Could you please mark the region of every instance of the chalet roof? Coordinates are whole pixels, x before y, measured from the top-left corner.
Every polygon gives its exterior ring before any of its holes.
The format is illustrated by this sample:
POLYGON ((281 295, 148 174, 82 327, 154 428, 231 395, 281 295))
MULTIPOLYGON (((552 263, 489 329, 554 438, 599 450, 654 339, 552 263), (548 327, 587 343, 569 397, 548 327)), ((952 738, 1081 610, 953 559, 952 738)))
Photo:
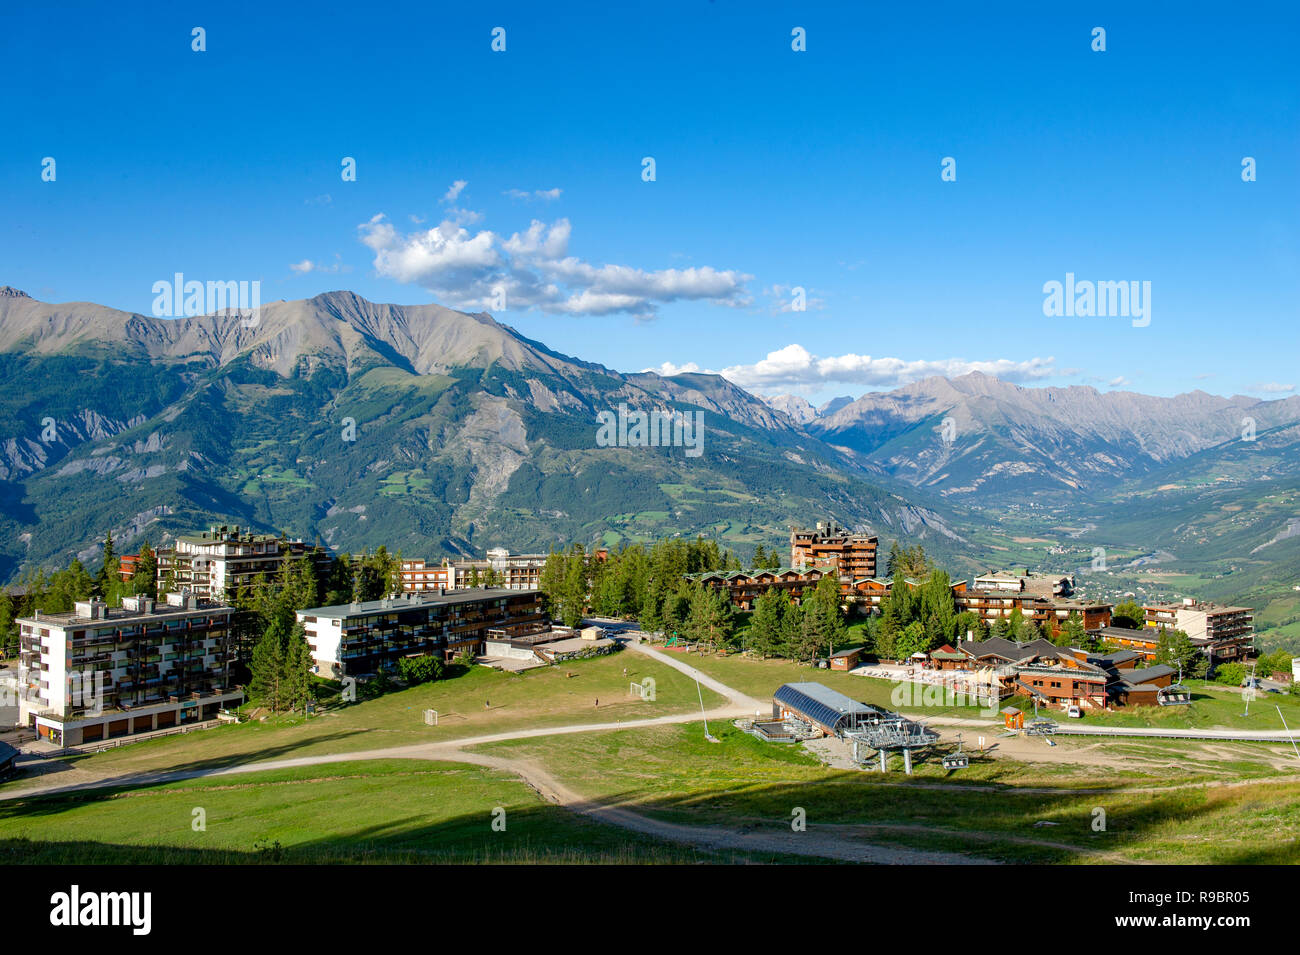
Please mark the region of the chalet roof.
POLYGON ((1042 637, 1023 644, 1000 637, 991 637, 983 641, 965 641, 959 646, 960 651, 976 659, 988 656, 995 656, 1010 662, 1016 662, 1040 655, 1055 654, 1061 649, 1042 637))
POLYGON ((1114 667, 1145 656, 1141 652, 1133 650, 1121 650, 1110 653, 1102 654, 1087 653, 1084 658, 1088 662, 1105 667, 1114 667))
POLYGON ((1174 675, 1176 671, 1171 666, 1164 664, 1157 664, 1140 670, 1123 671, 1123 682, 1130 686, 1138 686, 1168 676, 1174 675))
POLYGON ((1131 629, 1113 626, 1090 629, 1088 633, 1102 639, 1109 639, 1113 640, 1124 639, 1130 640, 1143 639, 1153 642, 1158 638, 1158 634, 1154 631, 1143 629, 1131 629))

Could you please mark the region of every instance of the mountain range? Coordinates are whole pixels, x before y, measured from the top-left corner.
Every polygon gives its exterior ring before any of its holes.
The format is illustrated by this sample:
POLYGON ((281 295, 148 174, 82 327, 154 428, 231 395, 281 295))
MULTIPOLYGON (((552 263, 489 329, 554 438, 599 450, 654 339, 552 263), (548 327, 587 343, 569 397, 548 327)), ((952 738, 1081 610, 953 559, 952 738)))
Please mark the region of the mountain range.
POLYGON ((0 291, 0 420, 7 436, 0 448, 0 579, 77 554, 92 561, 107 530, 129 547, 142 536, 157 541, 217 521, 283 531, 351 551, 383 544, 411 555, 469 554, 497 544, 521 550, 561 544, 708 532, 745 546, 785 536, 784 527, 815 514, 908 532, 922 527, 949 534, 940 516, 865 481, 862 467, 721 376, 625 374, 555 352, 489 317, 440 307, 374 304, 346 291, 263 305, 257 313, 159 319, 87 303, 49 304, 9 288, 0 291), (702 412, 706 425, 704 454, 693 458, 681 447, 599 447, 596 414, 620 407, 702 412))
MULTIPOLYGON (((815 410, 804 399, 788 395, 765 399, 805 430, 854 456, 866 468, 948 497, 1000 502, 1033 495, 1040 500, 1071 501, 1083 492, 1095 496, 1137 478, 1156 475, 1195 455, 1231 448, 1240 443, 1259 447, 1295 444, 1300 437, 1300 395, 1269 401, 1244 396, 1220 397, 1199 390, 1165 399, 1126 391, 1101 392, 1089 386, 1033 388, 1016 385, 976 372, 951 380, 935 376, 891 391, 868 393, 856 400, 834 402, 815 410)), ((1276 462, 1265 460, 1258 477, 1277 476, 1276 462)), ((1290 474, 1300 462, 1292 460, 1281 469, 1290 474)))
POLYGON ((926 380, 814 406, 795 395, 761 398, 714 374, 624 373, 554 351, 489 316, 440 307, 377 304, 345 291, 263 305, 257 313, 156 318, 89 303, 45 304, 9 287, 0 290, 0 581, 29 568, 96 558, 107 530, 127 549, 220 522, 288 533, 348 551, 385 544, 413 556, 480 553, 491 545, 531 551, 573 541, 613 543, 676 534, 713 534, 745 553, 755 544, 781 547, 790 526, 828 518, 890 538, 921 541, 957 573, 1019 563, 1094 568, 1097 549, 1115 556, 1099 586, 1212 591, 1227 576, 1268 582, 1278 600, 1300 564, 1300 396, 1268 401, 1195 392, 1168 398, 1079 386, 1031 388, 979 374, 926 380), (596 415, 619 408, 702 412, 705 453, 693 458, 681 447, 601 447, 596 415))

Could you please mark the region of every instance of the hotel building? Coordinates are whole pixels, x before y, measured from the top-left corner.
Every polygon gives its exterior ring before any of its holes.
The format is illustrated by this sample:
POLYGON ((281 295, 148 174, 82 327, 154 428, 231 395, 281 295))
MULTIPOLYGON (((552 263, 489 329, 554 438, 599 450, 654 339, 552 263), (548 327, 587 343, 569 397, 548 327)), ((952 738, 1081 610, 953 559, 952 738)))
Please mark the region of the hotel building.
POLYGON ((18 619, 20 638, 19 705, 21 723, 54 742, 69 746, 212 719, 220 708, 239 705, 244 697, 242 689, 229 684, 231 607, 210 603, 190 594, 173 593, 163 603, 141 596, 123 598, 123 607, 110 609, 101 601, 80 601, 68 613, 39 613, 18 619))
POLYGON ((1145 629, 1157 634, 1160 629, 1182 630, 1211 660, 1212 665, 1223 662, 1241 661, 1253 650, 1253 608, 1215 605, 1187 598, 1180 603, 1145 606, 1145 629))
POLYGON ((239 589, 250 585, 259 579, 276 577, 286 562, 297 559, 312 559, 318 579, 327 572, 330 556, 325 548, 275 535, 250 533, 237 526, 218 525, 198 535, 179 536, 172 547, 160 548, 157 552, 157 582, 161 593, 170 575, 174 575, 174 589, 188 591, 199 597, 217 601, 230 599, 239 589))
POLYGON ((504 548, 495 548, 487 551, 485 560, 456 560, 444 559, 440 564, 430 565, 423 559, 403 560, 401 571, 403 592, 418 593, 442 590, 459 590, 474 586, 475 575, 480 583, 492 572, 497 587, 509 590, 536 590, 548 555, 542 554, 512 554, 504 548))
POLYGON ((875 577, 878 538, 870 535, 851 533, 831 522, 818 522, 813 530, 792 527, 790 537, 791 566, 796 569, 811 568, 826 570, 833 567, 839 578, 853 580, 875 577))
POLYGON ((332 679, 374 672, 395 664, 400 658, 433 654, 448 661, 464 650, 482 655, 489 629, 505 636, 534 632, 546 623, 541 594, 536 591, 517 591, 495 588, 447 592, 409 593, 378 600, 299 610, 297 620, 303 626, 318 674, 332 679))

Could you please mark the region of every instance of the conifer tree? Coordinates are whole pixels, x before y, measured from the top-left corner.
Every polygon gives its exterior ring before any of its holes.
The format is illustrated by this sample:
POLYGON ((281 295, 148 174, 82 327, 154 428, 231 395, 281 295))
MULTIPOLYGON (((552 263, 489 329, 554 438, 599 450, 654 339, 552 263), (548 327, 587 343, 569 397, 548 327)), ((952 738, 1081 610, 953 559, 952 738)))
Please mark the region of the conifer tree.
POLYGON ((769 589, 757 598, 750 623, 749 634, 749 647, 762 658, 778 654, 781 648, 782 623, 787 600, 773 589, 769 589))
POLYGON ((276 711, 280 709, 286 695, 285 679, 286 669, 285 649, 279 633, 273 628, 269 628, 253 649, 250 665, 251 675, 249 691, 252 698, 276 711))

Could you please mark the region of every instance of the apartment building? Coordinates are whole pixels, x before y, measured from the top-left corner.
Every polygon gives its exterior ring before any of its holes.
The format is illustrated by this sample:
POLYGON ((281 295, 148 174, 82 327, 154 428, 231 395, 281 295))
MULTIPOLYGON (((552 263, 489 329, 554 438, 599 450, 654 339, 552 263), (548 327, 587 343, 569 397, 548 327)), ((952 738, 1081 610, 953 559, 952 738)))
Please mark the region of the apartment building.
POLYGON ((430 564, 424 559, 402 560, 402 588, 404 592, 418 593, 441 590, 460 590, 479 585, 491 576, 495 587, 510 590, 536 590, 547 559, 546 554, 512 554, 505 548, 495 548, 487 551, 485 560, 453 560, 444 558, 439 564, 430 564))
POLYGON ((506 636, 534 631, 546 622, 540 592, 491 589, 406 594, 384 599, 300 610, 296 615, 305 632, 318 674, 334 679, 374 672, 394 665, 402 658, 435 654, 448 661, 465 649, 481 655, 490 629, 506 636))
POLYGON ((548 556, 544 554, 511 554, 506 548, 495 548, 487 551, 486 555, 490 566, 494 572, 499 586, 508 590, 532 590, 539 586, 540 577, 548 556))
POLYGON ((124 582, 131 581, 138 567, 140 556, 137 552, 137 554, 124 554, 119 557, 119 579, 124 582))
POLYGON ((108 608, 102 601, 78 601, 70 613, 40 613, 20 619, 20 721, 48 740, 70 746, 211 719, 220 708, 239 705, 244 699, 242 688, 229 684, 229 668, 232 652, 229 627, 234 608, 209 602, 189 593, 172 593, 163 603, 143 596, 124 598, 122 608, 108 608))
POLYGON ((433 565, 428 565, 425 559, 404 559, 401 563, 401 579, 403 592, 412 593, 437 592, 454 589, 453 572, 446 563, 433 565))
POLYGON ((1253 649, 1253 608, 1219 605, 1187 598, 1180 603, 1161 604, 1144 607, 1146 629, 1157 632, 1161 629, 1175 629, 1184 631, 1193 643, 1204 651, 1212 664, 1243 660, 1253 649))
MULTIPOLYGON (((831 571, 818 569, 798 570, 790 568, 749 572, 739 571, 714 571, 686 576, 688 580, 696 580, 708 587, 725 590, 733 606, 743 611, 753 610, 758 598, 769 590, 775 590, 798 602, 817 585, 820 580, 831 571)), ((846 593, 846 586, 841 582, 841 593, 846 593)))
POLYGON ((1103 643, 1116 646, 1123 650, 1132 651, 1138 654, 1145 660, 1154 661, 1158 651, 1158 631, 1147 628, 1135 630, 1112 626, 1107 626, 1089 630, 1089 635, 1103 643))
POLYGON ((1087 601, 1073 596, 1073 579, 1068 576, 1036 574, 1020 574, 993 573, 980 576, 969 582, 959 581, 953 585, 954 604, 958 612, 973 612, 989 626, 1001 620, 1005 623, 1017 609, 1025 619, 1035 622, 1046 634, 1055 635, 1072 615, 1077 615, 1086 630, 1108 627, 1111 622, 1111 604, 1099 601, 1087 601))
POLYGON ((1058 598, 1071 596, 1074 591, 1074 578, 1068 575, 1034 573, 1026 569, 1024 573, 992 572, 974 578, 971 582, 971 589, 988 592, 1007 592, 1047 598, 1052 597, 1058 598))
POLYGON ((160 592, 171 577, 177 590, 187 589, 197 597, 217 601, 230 600, 238 589, 251 585, 259 579, 276 576, 287 561, 301 559, 311 559, 318 578, 327 573, 330 557, 326 548, 277 535, 251 533, 236 525, 214 525, 204 533, 177 537, 173 546, 157 550, 157 580, 160 592))
POLYGON ((790 536, 791 566, 796 569, 815 568, 824 570, 833 569, 841 579, 875 578, 878 537, 850 532, 828 521, 817 523, 812 531, 792 526, 790 536))

